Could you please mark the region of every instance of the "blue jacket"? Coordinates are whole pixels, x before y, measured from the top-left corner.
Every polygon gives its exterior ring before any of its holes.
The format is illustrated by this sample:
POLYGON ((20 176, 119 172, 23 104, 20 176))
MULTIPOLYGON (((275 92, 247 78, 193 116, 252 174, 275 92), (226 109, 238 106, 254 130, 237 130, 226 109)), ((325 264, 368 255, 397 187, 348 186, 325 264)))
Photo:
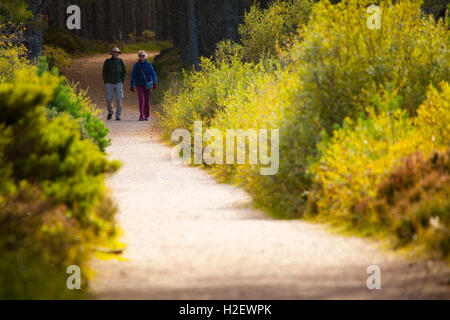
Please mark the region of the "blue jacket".
POLYGON ((157 84, 157 79, 156 74, 152 65, 150 62, 146 61, 142 64, 139 60, 134 66, 131 79, 131 87, 132 89, 135 85, 138 86, 145 86, 147 81, 148 82, 152 81, 154 83, 152 84, 157 84))

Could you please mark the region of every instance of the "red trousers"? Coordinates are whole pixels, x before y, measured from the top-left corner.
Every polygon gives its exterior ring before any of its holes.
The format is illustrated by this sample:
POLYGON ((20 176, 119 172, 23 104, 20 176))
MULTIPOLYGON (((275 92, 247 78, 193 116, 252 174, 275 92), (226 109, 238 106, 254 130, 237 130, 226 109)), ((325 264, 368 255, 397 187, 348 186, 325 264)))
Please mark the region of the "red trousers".
POLYGON ((147 90, 145 86, 136 86, 137 88, 139 100, 140 117, 143 119, 148 119, 150 115, 150 91, 152 90, 147 90))

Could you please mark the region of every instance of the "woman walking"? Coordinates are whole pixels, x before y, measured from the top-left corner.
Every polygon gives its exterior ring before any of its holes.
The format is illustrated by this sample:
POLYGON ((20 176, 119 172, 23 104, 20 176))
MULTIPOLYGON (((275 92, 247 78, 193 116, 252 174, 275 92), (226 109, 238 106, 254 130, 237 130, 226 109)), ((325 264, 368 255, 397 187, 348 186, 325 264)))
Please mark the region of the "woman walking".
POLYGON ((135 65, 133 69, 131 80, 131 91, 135 92, 134 86, 136 86, 138 93, 139 100, 140 116, 139 121, 148 121, 150 114, 150 91, 156 89, 157 85, 157 79, 156 74, 153 67, 151 63, 146 60, 147 54, 143 51, 139 51, 139 61, 135 65))

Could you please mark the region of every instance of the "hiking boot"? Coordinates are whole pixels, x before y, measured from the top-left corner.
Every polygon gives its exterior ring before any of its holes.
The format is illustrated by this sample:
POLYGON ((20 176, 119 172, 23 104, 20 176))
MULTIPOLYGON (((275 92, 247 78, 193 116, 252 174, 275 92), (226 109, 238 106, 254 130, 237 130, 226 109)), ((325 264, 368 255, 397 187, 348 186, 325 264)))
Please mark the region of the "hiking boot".
POLYGON ((108 114, 107 119, 107 120, 111 120, 113 115, 114 114, 108 114))
POLYGON ((144 121, 144 118, 141 117, 140 116, 139 121, 144 121))
POLYGON ((149 119, 147 118, 145 119, 143 120, 145 121, 149 121, 149 119))
POLYGON ((121 117, 119 116, 120 117, 116 117, 116 121, 121 121, 121 117))

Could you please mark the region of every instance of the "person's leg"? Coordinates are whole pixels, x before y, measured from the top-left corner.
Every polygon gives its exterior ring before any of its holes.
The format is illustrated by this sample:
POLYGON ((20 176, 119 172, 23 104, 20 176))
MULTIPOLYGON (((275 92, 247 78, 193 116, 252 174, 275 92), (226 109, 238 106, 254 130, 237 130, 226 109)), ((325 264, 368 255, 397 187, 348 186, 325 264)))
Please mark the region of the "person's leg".
POLYGON ((145 88, 142 86, 136 86, 137 88, 139 101, 140 119, 144 119, 145 117, 145 88))
POLYGON ((114 90, 111 84, 106 84, 106 98, 108 114, 108 118, 114 114, 113 105, 113 96, 114 90))
POLYGON ((144 112, 144 119, 149 119, 150 113, 150 90, 145 90, 145 94, 144 99, 145 97, 144 112))
POLYGON ((115 84, 116 90, 116 102, 117 104, 116 109, 117 107, 116 114, 116 118, 120 119, 121 118, 122 110, 123 91, 123 85, 124 84, 120 83, 116 85, 115 84))

